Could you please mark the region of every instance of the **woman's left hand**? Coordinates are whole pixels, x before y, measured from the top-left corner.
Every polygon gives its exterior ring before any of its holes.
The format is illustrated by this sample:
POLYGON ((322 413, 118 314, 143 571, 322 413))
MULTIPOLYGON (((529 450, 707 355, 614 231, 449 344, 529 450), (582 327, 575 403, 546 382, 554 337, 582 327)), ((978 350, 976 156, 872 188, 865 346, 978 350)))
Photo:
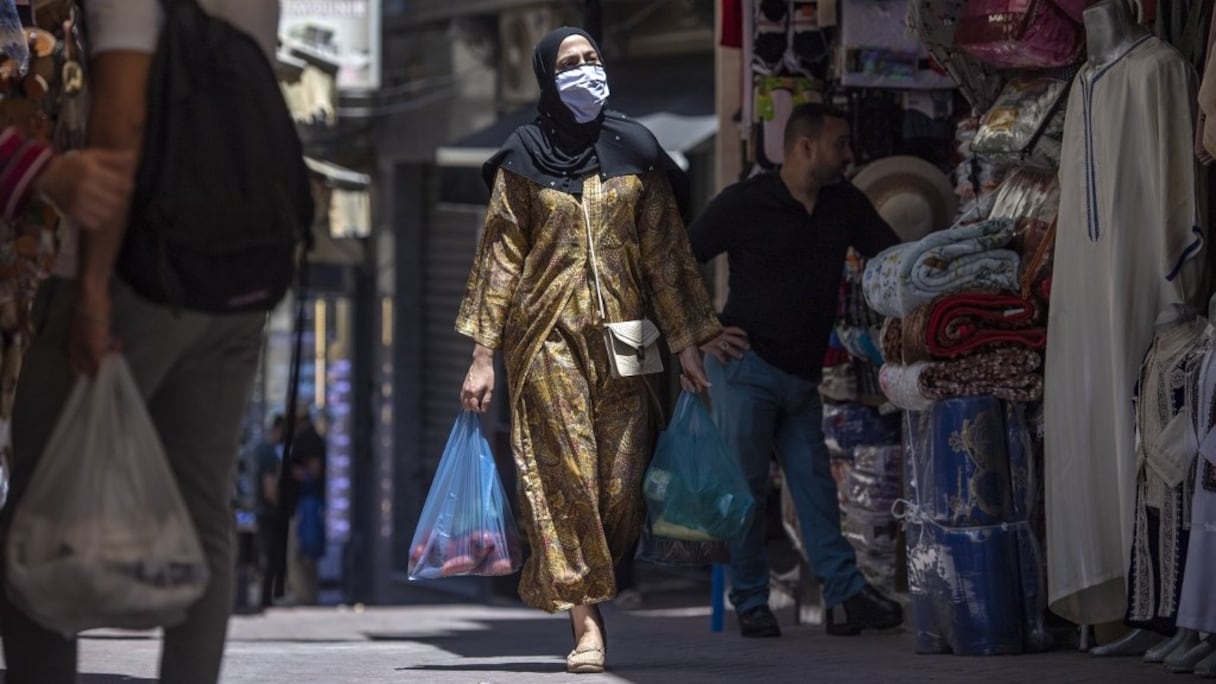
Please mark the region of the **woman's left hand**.
POLYGON ((698 394, 709 388, 711 385, 705 373, 701 351, 696 345, 691 345, 679 352, 678 356, 682 370, 680 379, 682 388, 691 393, 698 394))

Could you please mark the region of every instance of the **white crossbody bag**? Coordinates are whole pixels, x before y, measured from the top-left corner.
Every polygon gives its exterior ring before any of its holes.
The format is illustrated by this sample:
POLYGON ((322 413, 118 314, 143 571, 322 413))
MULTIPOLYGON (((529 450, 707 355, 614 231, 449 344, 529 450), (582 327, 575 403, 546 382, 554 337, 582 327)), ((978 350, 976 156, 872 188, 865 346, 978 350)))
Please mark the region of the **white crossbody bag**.
POLYGON ((587 200, 585 194, 581 201, 587 231, 591 262, 600 316, 604 326, 603 333, 613 376, 619 378, 660 373, 664 367, 659 346, 660 332, 656 325, 647 318, 611 323, 607 321, 603 294, 601 288, 595 246, 587 200))

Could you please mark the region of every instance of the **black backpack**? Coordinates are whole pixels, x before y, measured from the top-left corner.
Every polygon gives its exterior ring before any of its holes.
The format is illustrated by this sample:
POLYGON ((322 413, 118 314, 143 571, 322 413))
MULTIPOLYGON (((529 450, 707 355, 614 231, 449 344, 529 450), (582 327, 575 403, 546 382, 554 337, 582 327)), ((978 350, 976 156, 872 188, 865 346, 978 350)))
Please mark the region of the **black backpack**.
POLYGON ((181 309, 217 313, 272 310, 292 285, 300 246, 309 242, 314 209, 301 144, 270 63, 253 38, 224 21, 207 15, 194 0, 162 0, 166 17, 149 75, 147 122, 128 229, 116 269, 121 277, 145 298, 181 309))

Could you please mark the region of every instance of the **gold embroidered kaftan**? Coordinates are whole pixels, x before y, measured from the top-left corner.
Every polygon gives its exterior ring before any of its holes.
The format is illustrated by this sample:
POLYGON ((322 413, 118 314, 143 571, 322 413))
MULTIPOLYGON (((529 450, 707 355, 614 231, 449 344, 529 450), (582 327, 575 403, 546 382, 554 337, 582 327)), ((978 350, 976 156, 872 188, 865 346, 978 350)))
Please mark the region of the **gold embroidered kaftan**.
MULTIPOLYGON (((527 604, 551 612, 609 599, 615 596, 614 563, 630 552, 643 522, 642 477, 653 449, 655 420, 650 410, 647 379, 612 379, 601 329, 590 262, 587 227, 579 197, 541 186, 502 169, 497 174, 483 234, 455 328, 488 348, 501 348, 505 358, 512 405, 512 447, 519 474, 521 506, 533 552, 523 570, 519 594, 527 604)), ((594 175, 585 180, 583 197, 592 223, 606 313, 610 322, 651 317, 660 326, 669 349, 676 351, 718 335, 720 327, 697 267, 667 177, 657 172, 602 180, 594 175)))

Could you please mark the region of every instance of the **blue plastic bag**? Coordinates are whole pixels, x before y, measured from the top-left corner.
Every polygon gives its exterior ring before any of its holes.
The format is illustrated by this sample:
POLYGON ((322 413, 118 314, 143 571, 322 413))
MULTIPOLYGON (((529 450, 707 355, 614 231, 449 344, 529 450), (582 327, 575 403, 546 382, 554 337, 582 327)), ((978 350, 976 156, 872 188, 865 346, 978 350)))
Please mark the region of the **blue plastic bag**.
POLYGON ((408 570, 409 580, 457 576, 497 576, 513 574, 522 565, 519 534, 488 443, 481 431, 479 418, 472 412, 462 411, 455 422, 433 480, 412 541, 408 570))
POLYGON ((651 529, 655 536, 669 539, 693 541, 734 540, 746 532, 755 504, 737 457, 727 449, 706 407, 696 396, 686 392, 681 394, 671 423, 660 437, 654 458, 645 475, 644 489, 651 529))
POLYGON ((301 496, 297 506, 297 537, 300 555, 310 558, 318 559, 325 556, 326 536, 323 501, 319 496, 301 496))

